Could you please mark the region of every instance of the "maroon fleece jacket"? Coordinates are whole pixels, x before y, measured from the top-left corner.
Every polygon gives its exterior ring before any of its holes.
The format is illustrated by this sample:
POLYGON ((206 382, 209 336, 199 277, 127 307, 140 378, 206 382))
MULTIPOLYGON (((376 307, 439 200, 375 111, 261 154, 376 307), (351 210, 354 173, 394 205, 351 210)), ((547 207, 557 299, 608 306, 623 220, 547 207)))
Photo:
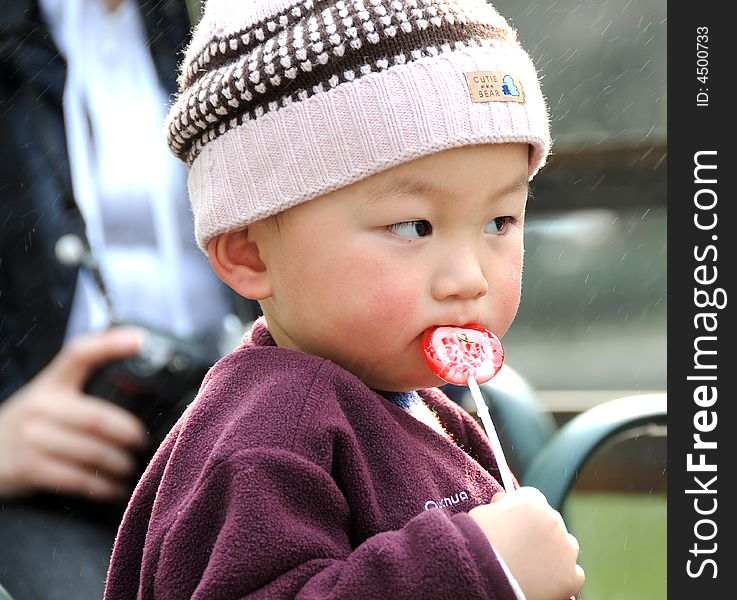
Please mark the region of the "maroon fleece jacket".
POLYGON ((136 488, 119 529, 109 569, 105 599, 228 599, 232 598, 377 599, 480 599, 515 600, 515 595, 486 537, 466 512, 502 491, 493 454, 484 434, 471 417, 438 390, 420 390, 419 395, 437 415, 452 439, 442 436, 332 362, 312 355, 277 347, 260 319, 242 345, 211 368, 196 398, 162 444, 136 488))

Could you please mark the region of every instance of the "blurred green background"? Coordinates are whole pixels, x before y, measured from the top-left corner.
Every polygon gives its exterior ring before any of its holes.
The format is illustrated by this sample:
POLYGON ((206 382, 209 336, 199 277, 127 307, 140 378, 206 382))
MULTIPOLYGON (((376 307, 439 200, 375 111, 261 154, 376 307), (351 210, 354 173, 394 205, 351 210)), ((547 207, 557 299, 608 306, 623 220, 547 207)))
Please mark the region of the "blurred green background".
MULTIPOLYGON (((499 0, 492 2, 512 24, 542 75, 542 86, 550 108, 554 144, 551 159, 533 183, 533 197, 528 208, 523 296, 517 320, 504 339, 507 362, 534 387, 543 406, 552 412, 560 425, 582 410, 609 399, 629 394, 666 391, 666 0, 547 1, 499 0)), ((601 449, 582 474, 562 510, 569 527, 582 544, 581 563, 588 575, 583 593, 584 600, 656 600, 666 597, 666 431, 650 431, 601 449)))
POLYGON ((587 576, 583 594, 584 600, 630 600, 634 598, 661 599, 667 597, 666 578, 666 503, 664 495, 585 493, 576 492, 567 499, 567 523, 578 539, 582 549, 580 562, 587 576))

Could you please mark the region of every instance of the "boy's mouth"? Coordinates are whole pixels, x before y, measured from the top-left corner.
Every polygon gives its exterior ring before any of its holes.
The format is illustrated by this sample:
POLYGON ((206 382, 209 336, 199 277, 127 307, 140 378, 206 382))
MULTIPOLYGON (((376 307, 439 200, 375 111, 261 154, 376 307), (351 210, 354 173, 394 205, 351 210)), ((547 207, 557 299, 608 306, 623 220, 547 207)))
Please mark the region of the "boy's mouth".
POLYGON ((480 327, 485 328, 479 320, 459 320, 457 321, 450 321, 431 324, 421 331, 415 338, 415 342, 422 344, 422 339, 426 332, 430 330, 442 327, 446 327, 460 329, 476 328, 480 327))
POLYGON ((426 328, 427 329, 434 327, 442 327, 465 328, 471 328, 486 327, 478 320, 460 320, 458 321, 451 321, 443 323, 439 323, 433 324, 426 328))

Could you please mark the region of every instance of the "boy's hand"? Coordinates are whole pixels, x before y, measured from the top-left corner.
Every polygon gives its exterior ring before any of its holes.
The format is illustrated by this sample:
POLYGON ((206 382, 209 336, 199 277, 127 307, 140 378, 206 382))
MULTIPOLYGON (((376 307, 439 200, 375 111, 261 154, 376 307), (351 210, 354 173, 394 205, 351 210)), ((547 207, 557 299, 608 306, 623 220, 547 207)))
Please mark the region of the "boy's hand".
POLYGON ((578 593, 584 582, 584 571, 577 563, 579 548, 576 538, 569 533, 560 514, 551 507, 541 492, 531 487, 524 487, 509 493, 502 492, 494 496, 490 504, 475 507, 469 513, 485 533, 495 551, 503 560, 529 600, 562 600, 578 593))
POLYGON ((101 333, 81 336, 66 346, 38 375, 0 405, 0 498, 24 495, 39 490, 105 499, 121 496, 127 489, 127 481, 135 467, 134 451, 142 447, 145 440, 145 427, 138 418, 112 403, 84 394, 82 390, 91 372, 103 363, 135 354, 140 349, 141 333, 129 328, 117 328, 101 333))

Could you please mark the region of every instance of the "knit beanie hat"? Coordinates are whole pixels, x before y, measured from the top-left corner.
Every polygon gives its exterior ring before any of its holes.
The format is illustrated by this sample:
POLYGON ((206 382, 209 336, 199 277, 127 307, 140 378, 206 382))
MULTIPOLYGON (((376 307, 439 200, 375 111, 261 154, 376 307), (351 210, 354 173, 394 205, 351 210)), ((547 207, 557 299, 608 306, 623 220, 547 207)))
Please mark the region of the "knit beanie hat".
POLYGON ((165 123, 170 149, 189 166, 188 186, 195 220, 196 239, 203 252, 213 237, 275 214, 402 163, 447 149, 474 144, 517 142, 530 144, 528 177, 532 178, 546 160, 550 146, 548 114, 535 69, 507 22, 484 0, 208 0, 184 58, 179 79, 180 92, 165 123))

